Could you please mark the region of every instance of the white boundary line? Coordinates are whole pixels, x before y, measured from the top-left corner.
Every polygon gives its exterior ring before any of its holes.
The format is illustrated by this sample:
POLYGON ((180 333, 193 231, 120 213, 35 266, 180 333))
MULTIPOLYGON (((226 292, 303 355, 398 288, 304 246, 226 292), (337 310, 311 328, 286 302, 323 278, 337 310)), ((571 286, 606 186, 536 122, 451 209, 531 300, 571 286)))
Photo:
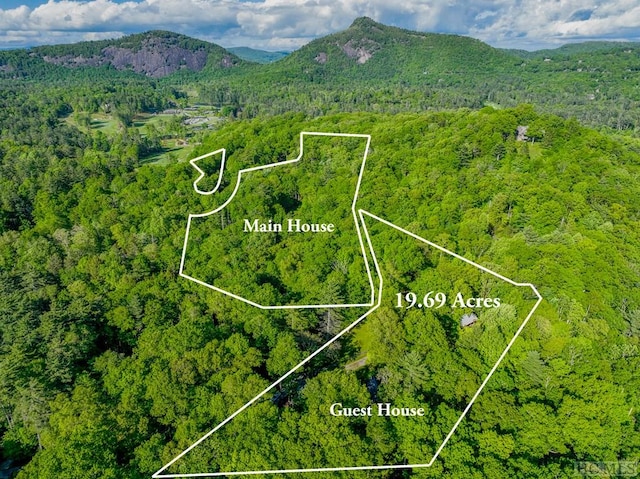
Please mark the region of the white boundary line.
POLYGON ((197 179, 193 183, 193 187, 196 192, 202 195, 210 195, 216 192, 220 186, 222 181, 226 158, 226 149, 222 148, 190 160, 190 163, 194 169, 196 169, 200 174, 197 179), (196 163, 200 160, 219 154, 222 153, 221 165, 220 166, 218 179, 216 184, 214 188, 210 191, 203 191, 198 188, 198 183, 203 179, 206 174, 196 163))
POLYGON ((488 382, 499 366, 541 302, 543 298, 531 283, 518 283, 485 267, 404 229, 367 211, 360 209, 358 211, 379 280, 378 300, 374 307, 305 359, 216 427, 158 471, 152 477, 156 479, 165 478, 210 477, 268 474, 355 471, 424 468, 430 467, 436 460, 465 417, 488 382), (351 330, 381 305, 383 286, 383 279, 378 262, 363 215, 366 215, 380 222, 486 272, 515 286, 531 288, 538 299, 514 335, 469 402, 429 462, 420 464, 340 467, 327 468, 292 469, 257 471, 243 471, 208 473, 182 474, 161 474, 169 467, 250 406, 335 341, 351 330))
MULTIPOLYGON (((321 133, 313 132, 301 132, 300 137, 300 155, 295 159, 263 166, 240 170, 235 188, 230 198, 221 206, 209 213, 194 215, 189 215, 187 230, 180 268, 180 275, 186 278, 225 294, 263 309, 287 309, 333 307, 373 306, 372 308, 256 396, 152 475, 153 479, 166 478, 210 477, 269 474, 379 470, 425 468, 430 467, 436 460, 491 378, 543 299, 533 284, 516 282, 502 275, 415 234, 365 210, 359 209, 356 216, 356 205, 371 139, 371 135, 321 133), (420 464, 340 467, 328 468, 293 469, 182 474, 163 474, 163 472, 257 401, 334 342, 350 331, 381 305, 383 286, 383 278, 364 218, 365 215, 441 251, 465 262, 517 287, 530 287, 538 299, 465 408, 429 462, 420 464), (352 205, 352 210, 372 290, 372 303, 363 305, 332 305, 316 306, 312 305, 271 307, 260 305, 191 277, 183 273, 184 260, 189 233, 191 218, 208 216, 224 208, 234 197, 238 189, 243 172, 264 169, 279 165, 292 163, 300 160, 303 154, 303 136, 308 134, 324 136, 367 137, 367 143, 364 157, 358 179, 355 196, 352 205), (378 299, 375 303, 375 291, 367 254, 359 227, 363 229, 378 278, 378 299)), ((216 191, 220 185, 223 173, 226 151, 222 149, 194 159, 190 162, 201 174, 194 184, 194 189, 201 194, 210 194, 216 191), (215 188, 210 192, 201 192, 196 185, 206 174, 194 163, 201 159, 222 152, 223 155, 219 178, 215 188)))
MULTIPOLYGON (((331 133, 321 132, 310 132, 302 131, 300 135, 300 153, 295 159, 254 167, 239 170, 236 183, 233 192, 223 204, 212 211, 200 214, 189 214, 179 271, 180 276, 258 308, 267 310, 284 309, 314 309, 368 307, 373 306, 375 301, 375 290, 373 276, 369 266, 356 209, 356 205, 372 137, 366 134, 331 133), (282 165, 296 163, 302 159, 304 152, 304 136, 350 137, 355 138, 366 138, 366 146, 359 173, 351 209, 369 282, 371 299, 368 303, 354 304, 327 304, 305 305, 285 305, 279 306, 263 305, 188 275, 184 271, 184 266, 192 219, 209 216, 222 210, 233 200, 240 186, 243 173, 267 169, 282 165)), ((221 185, 226 158, 226 149, 223 148, 190 160, 190 164, 201 174, 192 184, 196 192, 205 195, 210 195, 216 192, 221 185), (198 184, 206 173, 197 165, 198 161, 222 152, 222 160, 217 184, 212 191, 203 191, 198 188, 198 184)))

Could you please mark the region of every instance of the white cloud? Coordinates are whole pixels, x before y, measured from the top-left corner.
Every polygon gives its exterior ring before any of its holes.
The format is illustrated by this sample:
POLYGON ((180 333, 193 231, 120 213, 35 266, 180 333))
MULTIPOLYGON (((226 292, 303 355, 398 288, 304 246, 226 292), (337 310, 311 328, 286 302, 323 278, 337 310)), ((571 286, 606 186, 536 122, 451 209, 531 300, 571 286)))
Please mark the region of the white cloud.
POLYGON ((28 22, 29 17, 30 13, 30 9, 26 6, 21 6, 14 9, 4 11, 0 9, 0 29, 3 30, 17 29, 21 30, 23 25, 28 22))
POLYGON ((209 22, 224 24, 235 21, 236 12, 224 2, 204 2, 196 0, 147 0, 140 2, 113 3, 109 0, 94 0, 86 2, 81 2, 66 0, 49 0, 48 2, 32 10, 28 18, 28 25, 37 26, 45 30, 66 30, 87 31, 95 28, 101 30, 107 27, 144 29, 150 27, 161 25, 205 25, 209 22))
POLYGON ((640 6, 636 0, 593 1, 575 0, 554 1, 550 0, 540 0, 516 5, 509 1, 503 1, 502 7, 491 28, 470 27, 469 34, 495 45, 506 47, 512 46, 521 47, 543 45, 551 46, 579 40, 604 39, 618 39, 637 40, 640 36, 640 6))
POLYGON ((496 16, 498 13, 497 11, 487 10, 485 10, 476 15, 474 18, 477 21, 485 20, 485 19, 496 16))
POLYGON ((169 29, 229 46, 243 45, 272 49, 290 49, 298 47, 314 38, 344 29, 358 16, 369 16, 380 22, 411 29, 467 34, 501 47, 533 47, 557 44, 573 40, 600 38, 620 38, 637 39, 640 35, 640 3, 636 0, 406 0, 401 3, 384 0, 144 0, 116 3, 110 0, 49 0, 35 8, 22 7, 0 10, 0 46, 23 45, 116 37, 128 33, 156 29, 169 29))

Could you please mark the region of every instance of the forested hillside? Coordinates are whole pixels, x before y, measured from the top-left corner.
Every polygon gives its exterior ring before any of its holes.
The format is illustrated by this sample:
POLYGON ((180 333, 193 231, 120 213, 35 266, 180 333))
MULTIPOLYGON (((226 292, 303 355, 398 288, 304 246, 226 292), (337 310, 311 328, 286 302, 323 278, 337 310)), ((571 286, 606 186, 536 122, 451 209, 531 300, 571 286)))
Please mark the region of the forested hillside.
MULTIPOLYGON (((573 478, 581 464, 637 464, 640 451, 640 154, 637 77, 640 62, 637 44, 588 44, 534 53, 502 51, 466 37, 408 32, 362 18, 345 31, 316 41, 266 66, 244 62, 209 44, 162 31, 117 40, 0 53, 0 478, 146 479, 366 312, 368 307, 267 310, 256 308, 180 276, 188 216, 221 208, 234 194, 239 171, 298 157, 301 131, 359 134, 357 139, 309 142, 305 166, 253 177, 228 210, 193 235, 199 242, 186 259, 186 271, 233 290, 247 290, 265 304, 338 304, 368 301, 367 267, 387 284, 376 310, 226 427, 169 469, 168 473, 422 463, 429 460, 537 299, 392 228, 385 220, 519 283, 534 283, 544 299, 433 466, 425 469, 316 474, 312 477, 573 478), (159 45, 209 54, 201 70, 180 67, 162 78, 103 62, 105 49, 124 48, 132 55, 159 45), (234 221, 262 216, 283 222, 301 213, 320 222, 333 213, 345 235, 310 241, 246 235, 228 226, 234 221), (502 310, 477 313, 477 324, 461 326, 466 310, 405 308, 406 294, 446 290, 450 294, 501 296, 502 310), (381 401, 426 408, 426 417, 341 421, 327 414, 328 406, 338 402, 348 407, 381 401), (187 160, 225 148, 227 164, 216 194, 198 196, 193 188, 199 174, 187 160), (371 213, 361 218, 375 256, 360 260, 349 208, 358 184, 357 207, 371 213), (363 135, 372 135, 364 169, 363 135)), ((200 162, 203 192, 215 190, 222 161, 220 153, 200 162)))
POLYGON ((121 78, 116 72, 131 72, 149 77, 160 78, 182 71, 197 72, 204 70, 211 75, 222 70, 230 69, 245 64, 239 57, 217 45, 167 31, 152 31, 144 33, 131 35, 115 40, 90 41, 67 45, 40 46, 28 50, 6 51, 0 53, 0 73, 6 78, 43 79, 74 78, 74 70, 79 68, 85 70, 84 74, 91 74, 90 70, 97 69, 101 74, 121 78), (64 68, 54 68, 49 65, 59 66, 64 68))
MULTIPOLYGON (((200 200, 191 190, 195 173, 187 163, 142 166, 136 153, 114 143, 96 144, 96 135, 56 121, 53 113, 22 127, 28 136, 2 138, 2 233, 0 251, 2 295, 0 368, 2 419, 2 457, 25 465, 18 478, 146 477, 322 342, 351 316, 337 317, 338 324, 328 325, 323 311, 293 315, 254 309, 177 277, 187 213, 211 208, 211 199, 200 200)), ((574 461, 633 459, 640 449, 638 422, 640 299, 638 292, 638 177, 640 157, 638 147, 525 106, 514 109, 395 115, 347 114, 315 119, 292 115, 230 124, 207 138, 194 154, 226 146, 233 168, 266 163, 296 150, 295 139, 301 130, 371 133, 373 149, 365 183, 375 188, 364 193, 365 205, 478 262, 492 266, 503 274, 538 285, 545 301, 435 467, 419 473, 426 477, 573 477, 574 461), (517 141, 516 129, 527 125, 530 141, 517 141)), ((306 414, 328 390, 340 396, 368 394, 357 381, 375 376, 385 388, 439 405, 443 378, 428 372, 417 390, 390 372, 432 367, 379 336, 392 317, 383 315, 368 339, 346 340, 324 360, 300 373, 291 399, 265 403, 268 418, 241 446, 262 465, 256 450, 277 436, 287 437, 286 458, 272 451, 274 461, 302 461, 309 447, 334 448, 342 433, 334 430, 313 444, 305 431, 327 418, 306 414), (342 365, 353 359, 368 340, 385 372, 373 365, 347 373, 342 365), (292 427, 298 415, 306 428, 292 427), (272 418, 294 415, 282 423, 272 418)), ((392 428, 378 431, 374 443, 367 430, 354 430, 349 437, 374 461, 399 463, 417 454, 415 441, 396 441, 403 431, 392 428)), ((413 345, 434 334, 395 317, 392 327, 413 345)), ((265 195, 263 208, 271 208, 288 199, 265 195)), ((201 460, 215 466, 214 447, 204 450, 201 460)), ((412 263, 407 262, 403 274, 414 274, 412 263)))

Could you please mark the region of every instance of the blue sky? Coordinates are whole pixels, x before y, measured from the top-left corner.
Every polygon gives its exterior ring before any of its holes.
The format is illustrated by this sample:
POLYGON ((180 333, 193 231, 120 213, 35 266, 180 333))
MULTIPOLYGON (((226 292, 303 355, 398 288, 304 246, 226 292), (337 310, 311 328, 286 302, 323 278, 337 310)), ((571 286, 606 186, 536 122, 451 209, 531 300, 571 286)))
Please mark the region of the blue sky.
POLYGON ((318 37, 344 29, 357 17, 366 15, 382 23, 420 31, 455 33, 477 38, 497 47, 533 49, 555 47, 566 43, 590 40, 640 40, 640 0, 405 0, 398 2, 387 0, 80 0, 1 0, 0 5, 0 48, 7 48, 108 38, 154 29, 172 30, 226 46, 248 46, 269 50, 293 50, 318 37))

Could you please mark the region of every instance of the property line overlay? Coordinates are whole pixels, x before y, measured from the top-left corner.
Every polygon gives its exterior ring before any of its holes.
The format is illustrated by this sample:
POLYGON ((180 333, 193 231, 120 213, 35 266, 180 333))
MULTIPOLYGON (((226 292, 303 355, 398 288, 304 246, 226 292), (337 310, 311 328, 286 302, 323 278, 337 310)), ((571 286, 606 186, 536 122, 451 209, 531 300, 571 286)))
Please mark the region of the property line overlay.
MULTIPOLYGON (((188 226, 179 274, 186 278, 262 309, 287 309, 370 306, 369 310, 248 402, 208 432, 152 475, 153 479, 168 478, 213 477, 270 474, 280 474, 405 469, 427 468, 432 466, 463 420, 525 327, 543 299, 534 284, 516 282, 504 276, 380 217, 363 209, 355 210, 365 165, 364 159, 359 175, 356 192, 352 206, 353 215, 356 220, 358 234, 372 289, 372 303, 363 305, 327 305, 285 306, 275 307, 259 305, 183 274, 183 266, 189 230, 188 226), (427 463, 314 468, 265 470, 175 474, 165 473, 166 470, 256 402, 336 341, 352 330, 381 305, 383 289, 383 278, 376 254, 365 221, 365 216, 385 225, 456 258, 514 286, 530 288, 537 299, 535 303, 463 411, 431 459, 427 463), (376 301, 372 275, 369 265, 369 254, 373 263, 378 281, 377 296, 376 301), (364 243, 361 232, 364 232, 368 251, 364 243)), ((303 135, 341 136, 362 137, 367 138, 365 161, 370 145, 371 135, 302 132, 300 136, 300 154, 296 159, 267 165, 240 170, 233 194, 222 206, 211 212, 197 215, 189 215, 189 224, 192 217, 201 217, 210 215, 220 210, 230 202, 237 190, 243 172, 259 170, 299 161, 302 156, 303 135)), ((194 189, 205 173, 194 164, 197 160, 223 152, 222 166, 224 166, 225 150, 219 150, 190 161, 202 175, 194 182, 194 189)), ((223 173, 221 168, 219 180, 212 193, 219 187, 223 173)))
MULTIPOLYGON (((189 214, 179 270, 179 276, 253 306, 265 310, 296 309, 316 309, 339 308, 372 307, 375 301, 375 289, 373 276, 367 260, 367 254, 362 235, 361 227, 356 210, 356 205, 368 154, 370 150, 371 136, 367 134, 331 133, 321 132, 310 132, 302 131, 300 135, 299 155, 293 159, 239 170, 235 186, 229 198, 220 206, 209 212, 198 214, 189 214), (324 304, 302 305, 263 305, 193 277, 184 272, 184 267, 190 232, 192 219, 210 216, 224 209, 234 198, 241 184, 242 175, 249 172, 263 170, 298 162, 304 157, 304 136, 342 137, 366 139, 366 145, 358 176, 351 208, 362 256, 364 261, 370 288, 370 301, 366 303, 350 304, 324 304)), ((226 160, 226 149, 223 148, 190 160, 190 164, 201 174, 193 183, 194 190, 198 193, 204 195, 210 195, 217 192, 222 182, 226 160), (218 179, 214 188, 209 191, 203 191, 199 189, 198 184, 206 174, 196 163, 201 160, 221 153, 222 157, 218 179)))

